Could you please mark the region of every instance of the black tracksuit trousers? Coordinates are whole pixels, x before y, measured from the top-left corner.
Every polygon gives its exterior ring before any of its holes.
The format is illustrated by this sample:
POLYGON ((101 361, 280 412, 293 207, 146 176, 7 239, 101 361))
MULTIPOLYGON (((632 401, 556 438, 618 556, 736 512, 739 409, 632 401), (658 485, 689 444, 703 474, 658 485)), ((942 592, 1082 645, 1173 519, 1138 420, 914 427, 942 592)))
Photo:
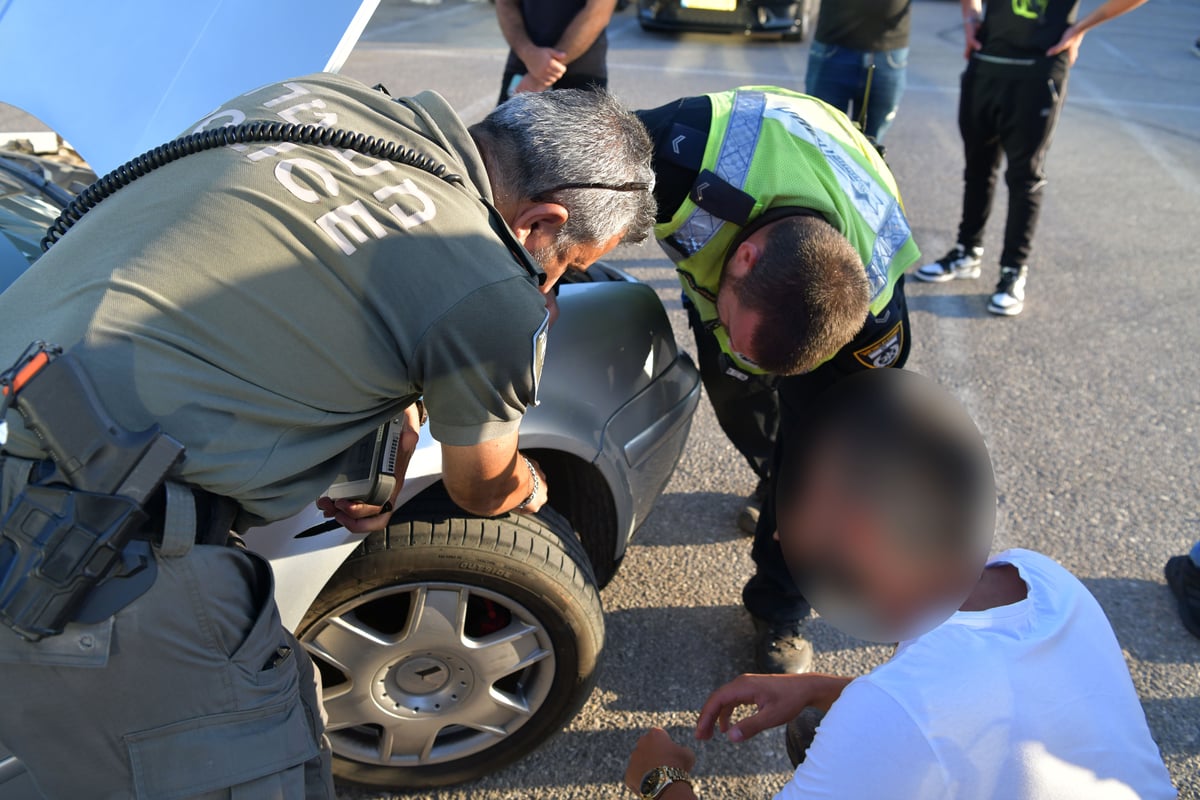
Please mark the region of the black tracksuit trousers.
POLYGON ((993 201, 996 178, 1002 153, 1007 159, 1006 180, 1009 190, 1009 204, 1000 266, 1027 265, 1046 183, 1045 162, 1066 93, 1068 68, 1057 59, 1040 59, 1029 65, 990 63, 975 57, 963 74, 959 111, 959 124, 965 151, 965 182, 962 218, 957 241, 968 248, 980 246, 993 201))

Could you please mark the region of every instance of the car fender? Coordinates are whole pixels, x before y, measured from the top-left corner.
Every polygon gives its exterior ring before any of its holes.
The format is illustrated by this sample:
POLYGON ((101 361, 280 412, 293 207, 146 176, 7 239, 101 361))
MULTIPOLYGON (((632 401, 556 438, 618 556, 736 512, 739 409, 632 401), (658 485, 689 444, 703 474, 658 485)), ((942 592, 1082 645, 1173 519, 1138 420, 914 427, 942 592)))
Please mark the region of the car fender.
MULTIPOLYGON (((673 364, 678 355, 661 302, 650 286, 622 281, 562 286, 559 296, 560 316, 550 335, 537 406, 530 409, 521 425, 521 447, 567 453, 597 466, 609 487, 617 509, 618 530, 627 534, 615 537, 622 547, 635 521, 635 506, 623 459, 603 453, 608 420, 673 364)), ((334 573, 365 537, 328 521, 313 503, 293 517, 246 531, 246 545, 270 560, 275 571, 277 599, 283 623, 293 630, 334 573)), ((442 477, 441 452, 426 426, 421 435, 398 500, 398 508, 442 477)))

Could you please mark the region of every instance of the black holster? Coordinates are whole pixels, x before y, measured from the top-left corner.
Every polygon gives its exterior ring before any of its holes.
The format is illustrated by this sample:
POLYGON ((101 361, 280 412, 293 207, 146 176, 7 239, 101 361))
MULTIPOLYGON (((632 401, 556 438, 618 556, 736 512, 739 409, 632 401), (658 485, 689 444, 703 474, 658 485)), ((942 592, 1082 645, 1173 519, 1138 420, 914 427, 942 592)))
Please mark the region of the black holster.
POLYGON ((126 497, 85 492, 60 485, 28 485, 18 496, 3 522, 0 550, 0 619, 22 637, 32 641, 61 633, 65 625, 72 620, 89 593, 121 564, 123 551, 131 536, 143 526, 147 518, 137 503, 126 497))

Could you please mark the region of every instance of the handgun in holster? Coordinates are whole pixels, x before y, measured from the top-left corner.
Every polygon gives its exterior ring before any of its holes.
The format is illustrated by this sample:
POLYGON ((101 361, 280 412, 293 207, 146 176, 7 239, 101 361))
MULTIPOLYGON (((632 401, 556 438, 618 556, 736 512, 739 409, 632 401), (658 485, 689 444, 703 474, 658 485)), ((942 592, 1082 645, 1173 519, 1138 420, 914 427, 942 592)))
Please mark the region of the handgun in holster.
POLYGON ((184 447, 155 425, 142 432, 127 431, 108 414, 77 357, 54 346, 36 341, 10 369, 0 375, 0 421, 9 407, 15 408, 52 458, 55 469, 48 475, 35 476, 13 501, 0 530, 0 620, 26 640, 35 641, 61 633, 93 590, 122 564, 122 554, 132 537, 147 526, 146 504, 184 454, 184 447))

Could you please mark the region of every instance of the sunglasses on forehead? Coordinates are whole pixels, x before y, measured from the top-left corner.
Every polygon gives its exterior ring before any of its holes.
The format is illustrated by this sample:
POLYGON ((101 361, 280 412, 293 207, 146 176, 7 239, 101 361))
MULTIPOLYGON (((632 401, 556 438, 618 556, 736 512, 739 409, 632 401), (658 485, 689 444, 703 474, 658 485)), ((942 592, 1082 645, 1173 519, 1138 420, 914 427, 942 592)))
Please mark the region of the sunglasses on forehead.
POLYGON ((591 189, 621 192, 648 191, 651 187, 651 183, 637 181, 618 184, 594 183, 585 182, 565 183, 538 192, 530 199, 539 202, 560 191, 576 189, 591 189))

